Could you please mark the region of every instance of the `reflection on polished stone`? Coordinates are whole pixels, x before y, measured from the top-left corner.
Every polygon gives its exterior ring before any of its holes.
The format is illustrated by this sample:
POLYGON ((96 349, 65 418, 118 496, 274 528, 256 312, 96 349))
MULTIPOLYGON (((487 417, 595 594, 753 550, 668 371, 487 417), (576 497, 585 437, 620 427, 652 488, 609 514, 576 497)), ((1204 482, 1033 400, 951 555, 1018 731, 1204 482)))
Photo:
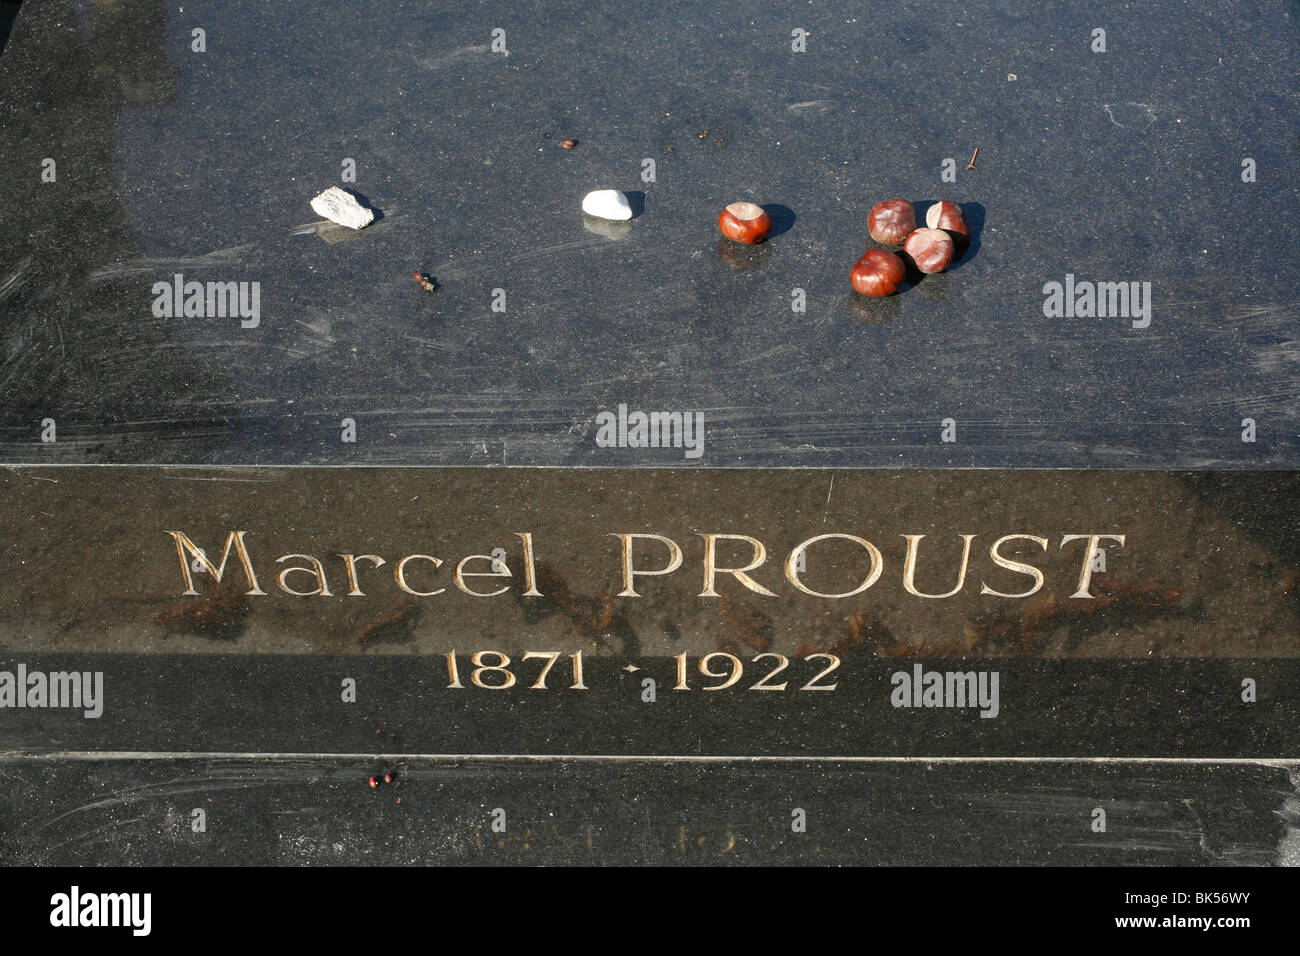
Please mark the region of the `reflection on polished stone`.
POLYGON ((919 294, 928 300, 936 303, 944 301, 948 294, 951 280, 947 271, 937 274, 921 276, 913 287, 915 294, 919 294))
POLYGON ((880 297, 869 297, 850 292, 844 298, 846 310, 857 319, 872 325, 882 325, 894 322, 901 315, 904 305, 901 296, 914 287, 905 283, 894 295, 880 297))
POLYGON ((717 251, 719 260, 728 268, 738 271, 747 271, 759 268, 769 259, 772 253, 772 246, 767 242, 754 245, 738 243, 724 237, 718 240, 717 251))
POLYGON ((632 221, 625 220, 613 220, 597 217, 584 213, 582 219, 584 228, 589 232, 610 239, 617 240, 626 238, 633 229, 632 221))
POLYGON ((335 223, 326 221, 316 225, 315 234, 329 244, 345 242, 374 234, 371 230, 361 230, 355 229, 335 223))

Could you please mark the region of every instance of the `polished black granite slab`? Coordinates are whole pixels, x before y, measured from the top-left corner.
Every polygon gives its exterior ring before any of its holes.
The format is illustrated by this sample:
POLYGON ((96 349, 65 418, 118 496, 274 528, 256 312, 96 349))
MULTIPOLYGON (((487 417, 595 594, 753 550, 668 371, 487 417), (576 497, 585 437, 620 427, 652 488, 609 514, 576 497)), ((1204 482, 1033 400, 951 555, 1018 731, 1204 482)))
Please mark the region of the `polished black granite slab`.
MULTIPOLYGON (((43 760, 0 758, 0 815, 14 823, 0 837, 0 860, 29 865, 413 865, 799 865, 1240 866, 1295 865, 1300 859, 1298 777, 1284 767, 1260 764, 964 763, 924 762, 875 764, 795 762, 775 767, 746 764, 457 761, 201 756, 191 758, 43 760), (394 782, 369 789, 367 778, 393 771, 394 782), (806 829, 793 831, 794 810, 803 810, 806 829), (195 810, 203 811, 204 831, 194 832, 195 810), (1098 809, 1105 813, 1105 830, 1093 829, 1098 809), (506 830, 493 832, 494 811, 506 830)), ((1013 895, 982 911, 982 917, 1025 915, 1024 902, 1013 895)), ((1217 890, 1231 878, 1203 880, 1217 890)), ((1135 872, 1134 884, 1152 876, 1135 872)))
POLYGON ((899 8, 792 3, 516 4, 41 2, 24 3, 0 61, 0 154, 10 175, 0 251, 0 457, 8 461, 435 464, 1288 467, 1300 465, 1297 191, 1300 42, 1286 3, 1123 6, 913 3, 899 8), (846 273, 868 243, 865 216, 874 202, 893 196, 962 203, 975 236, 957 266, 880 302, 855 296, 846 273), (703 413, 704 453, 598 446, 597 415, 618 408, 703 413), (157 318, 154 283, 185 281, 260 283, 256 327, 234 318, 157 318), (1045 285, 1078 281, 1150 283, 1150 318, 1047 318, 1045 285), (360 191, 383 217, 349 242, 318 227, 307 200, 331 184, 360 191), (738 197, 771 205, 779 233, 753 252, 720 241, 716 212, 738 197), (578 205, 590 188, 634 190, 645 210, 623 229, 587 229, 578 205), (410 280, 416 270, 437 278, 432 296, 410 280), (356 443, 340 441, 344 418, 356 422, 356 443), (356 183, 341 182, 344 159, 356 160, 356 183), (791 311, 793 289, 805 290, 806 313, 791 311), (792 52, 794 30, 807 30, 806 52, 792 52), (57 423, 57 443, 42 442, 45 419, 57 423), (55 160, 55 181, 42 182, 43 159, 55 160))
POLYGON ((793 658, 776 679, 788 682, 778 694, 748 692, 778 662, 745 660, 744 680, 729 692, 705 693, 695 654, 689 656, 691 693, 674 693, 675 662, 669 657, 589 658, 583 663, 586 691, 570 689, 567 654, 559 658, 545 692, 529 687, 542 666, 509 654, 517 685, 498 693, 469 684, 471 645, 458 654, 463 687, 450 690, 443 658, 165 654, 0 654, 0 674, 81 673, 88 696, 96 674, 96 696, 72 707, 6 707, 0 727, 0 752, 15 758, 168 754, 365 755, 391 762, 409 755, 454 760, 498 755, 529 766, 568 757, 610 764, 649 758, 662 765, 703 760, 755 766, 755 773, 782 775, 791 760, 1023 762, 1120 758, 1138 767, 1150 761, 1260 762, 1295 767, 1295 702, 1300 693, 1300 667, 1294 660, 1042 661, 917 656, 891 660, 847 656, 821 684, 828 693, 802 693, 804 684, 830 663, 793 658), (901 707, 894 704, 900 675, 950 672, 988 677, 996 674, 991 707, 980 706, 973 691, 968 705, 921 707, 921 689, 901 707), (1257 683, 1258 699, 1245 704, 1240 695, 1244 677, 1257 683), (647 677, 658 685, 654 701, 646 700, 647 677), (343 700, 348 680, 356 686, 355 701, 343 700))
POLYGON ((104 846, 104 862, 203 860, 165 828, 181 827, 170 794, 202 794, 210 807, 241 791, 225 811, 257 821, 236 851, 240 862, 288 862, 276 840, 320 839, 301 848, 321 862, 380 861, 366 778, 397 766, 406 787, 438 789, 435 827, 422 815, 396 825, 410 860, 492 863, 464 799, 503 800, 531 826, 568 821, 544 854, 505 862, 936 862, 934 840, 975 820, 952 816, 950 804, 996 803, 955 862, 1294 863, 1295 723, 1300 684, 1296 475, 1286 472, 757 470, 68 467, 13 466, 0 479, 0 766, 12 797, 0 814, 14 829, 0 860, 75 863, 82 848, 61 829, 114 826, 98 807, 133 808, 104 846), (772 842, 790 808, 772 809, 780 793, 814 801, 836 821, 823 842, 772 842), (674 858, 672 834, 708 819, 712 839, 753 841, 736 856, 674 858), (1121 843, 1091 842, 1081 812, 1114 806, 1121 843), (588 794, 632 793, 645 805, 592 809, 588 794), (1106 536, 1103 561, 1063 539, 1079 532, 1106 536), (905 805, 914 816, 902 834, 880 837, 905 805), (1024 812, 1045 813, 1032 836, 1019 831, 1024 812), (1198 838, 1169 837, 1169 814, 1198 838), (1235 836, 1205 831, 1227 813, 1235 836), (863 827, 874 833, 866 847, 843 834, 863 827), (666 548, 679 541, 681 563, 672 571, 666 548), (138 824, 157 839, 126 838, 138 824))
POLYGON ((0 487, 0 671, 102 672, 107 689, 100 718, 52 709, 0 709, 0 864, 393 863, 1297 864, 1296 474, 1300 465, 1297 192, 1300 44, 1294 4, 947 5, 473 3, 456 5, 26 0, 0 53, 0 156, 9 174, 0 230, 0 462, 54 464, 581 466, 559 473, 239 469, 10 469, 0 487), (699 525, 760 535, 775 551, 832 529, 880 536, 895 579, 901 535, 988 535, 1102 530, 1113 519, 1132 535, 1101 606, 1077 614, 1054 550, 1051 595, 1010 611, 971 593, 926 615, 885 579, 863 617, 784 596, 775 606, 702 606, 676 582, 609 618, 609 531, 647 531, 679 538, 697 575, 699 525), (286 551, 489 549, 532 527, 561 572, 540 610, 509 597, 487 608, 374 600, 180 598, 167 522, 209 540, 248 526, 259 562, 286 551), (974 234, 954 268, 879 302, 848 289, 872 204, 889 197, 960 202, 974 234), (589 653, 589 692, 447 689, 445 653, 485 651, 589 653), (891 707, 891 675, 915 667, 1000 673, 1000 715, 891 707), (844 658, 834 695, 750 694, 759 652, 806 666, 809 651, 844 658), (257 283, 247 316, 159 316, 157 283, 257 283), (620 409, 703 417, 703 442, 608 446, 598 427, 620 409), (1136 283, 1145 307, 1109 317, 1046 315, 1049 283, 1136 283), (331 184, 356 190, 381 214, 363 233, 324 228, 307 201, 331 184), (718 209, 741 197, 768 205, 777 230, 755 250, 719 239, 718 209), (678 652, 699 682, 705 654, 743 658, 747 681, 717 694, 672 694, 678 652), (891 468, 1119 468, 1106 473, 701 472, 733 465, 891 468), (630 191, 639 216, 621 227, 583 220, 581 196, 607 186, 630 191), (358 703, 338 699, 343 677, 359 682, 358 703), (191 830, 195 807, 211 815, 211 835, 191 830), (663 692, 653 707, 640 697, 651 673, 663 692))

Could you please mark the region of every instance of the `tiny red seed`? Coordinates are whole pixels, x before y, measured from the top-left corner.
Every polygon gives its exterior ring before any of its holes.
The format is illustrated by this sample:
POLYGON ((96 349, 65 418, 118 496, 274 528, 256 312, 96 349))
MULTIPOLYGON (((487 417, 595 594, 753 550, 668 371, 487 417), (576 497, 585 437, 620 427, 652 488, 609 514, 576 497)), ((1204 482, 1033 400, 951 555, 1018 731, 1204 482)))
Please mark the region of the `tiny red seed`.
POLYGON ((576 141, 572 139, 565 139, 561 144, 562 148, 569 150, 573 149, 576 145, 576 141))
POLYGON ((373 776, 368 777, 368 782, 371 789, 377 788, 379 782, 377 778, 373 776))
POLYGON ((392 773, 385 773, 382 781, 386 784, 390 784, 393 782, 394 778, 392 773))

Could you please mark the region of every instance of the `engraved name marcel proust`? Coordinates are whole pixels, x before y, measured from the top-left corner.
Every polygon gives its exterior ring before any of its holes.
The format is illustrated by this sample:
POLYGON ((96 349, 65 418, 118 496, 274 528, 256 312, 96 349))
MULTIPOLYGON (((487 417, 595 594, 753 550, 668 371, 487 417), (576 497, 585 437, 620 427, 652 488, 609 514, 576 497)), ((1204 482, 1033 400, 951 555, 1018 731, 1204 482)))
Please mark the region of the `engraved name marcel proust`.
MULTIPOLYGON (((966 533, 951 534, 945 548, 934 535, 902 532, 890 552, 869 538, 846 532, 827 532, 808 537, 775 558, 762 539, 738 532, 694 532, 689 549, 672 536, 643 532, 606 532, 614 541, 606 571, 613 585, 606 594, 575 594, 545 557, 546 543, 531 532, 511 532, 516 548, 508 557, 502 549, 466 554, 344 552, 263 554, 256 546, 254 532, 233 528, 215 548, 183 530, 167 530, 174 543, 182 594, 200 598, 200 586, 238 588, 241 600, 269 599, 277 593, 294 598, 366 599, 397 596, 409 608, 424 602, 509 600, 558 606, 591 633, 616 630, 621 616, 653 587, 687 588, 695 601, 712 602, 725 616, 757 634, 763 627, 764 612, 737 606, 741 598, 779 602, 793 598, 853 606, 864 627, 873 589, 889 574, 910 600, 930 603, 951 600, 965 593, 1001 602, 1024 602, 1050 591, 1053 601, 1095 602, 1094 575, 1104 567, 1107 552, 1125 547, 1126 534, 1090 531, 1049 536, 1017 532, 988 536, 966 533), (837 550, 834 575, 817 574, 818 551, 837 550), (1072 560, 1055 562, 1055 574, 1030 560, 1054 551, 1072 560), (928 582, 946 581, 942 590, 928 582)), ((832 692, 837 690, 842 648, 801 648, 793 654, 779 653, 754 639, 746 656, 733 650, 675 654, 668 687, 675 691, 832 692)), ((498 648, 482 647, 441 653, 446 689, 503 691, 515 688, 541 691, 590 689, 583 650, 530 647, 511 655, 498 648)), ((977 706, 984 717, 998 716, 999 673, 995 671, 930 671, 919 665, 892 674, 894 707, 977 706)))

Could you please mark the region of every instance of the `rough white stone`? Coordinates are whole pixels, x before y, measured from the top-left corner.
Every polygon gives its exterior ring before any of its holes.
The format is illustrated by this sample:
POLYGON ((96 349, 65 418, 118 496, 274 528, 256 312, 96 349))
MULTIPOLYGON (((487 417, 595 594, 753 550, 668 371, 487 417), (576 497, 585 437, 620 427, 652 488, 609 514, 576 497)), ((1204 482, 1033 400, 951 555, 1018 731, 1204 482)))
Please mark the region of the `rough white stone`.
POLYGON ((627 196, 621 192, 611 189, 593 191, 587 194, 583 201, 582 206, 583 211, 589 215, 607 220, 626 220, 631 219, 633 214, 627 196))
POLYGON ((359 230, 370 224, 375 219, 373 211, 361 205, 351 193, 337 187, 330 187, 311 200, 311 207, 321 216, 346 227, 359 230))

